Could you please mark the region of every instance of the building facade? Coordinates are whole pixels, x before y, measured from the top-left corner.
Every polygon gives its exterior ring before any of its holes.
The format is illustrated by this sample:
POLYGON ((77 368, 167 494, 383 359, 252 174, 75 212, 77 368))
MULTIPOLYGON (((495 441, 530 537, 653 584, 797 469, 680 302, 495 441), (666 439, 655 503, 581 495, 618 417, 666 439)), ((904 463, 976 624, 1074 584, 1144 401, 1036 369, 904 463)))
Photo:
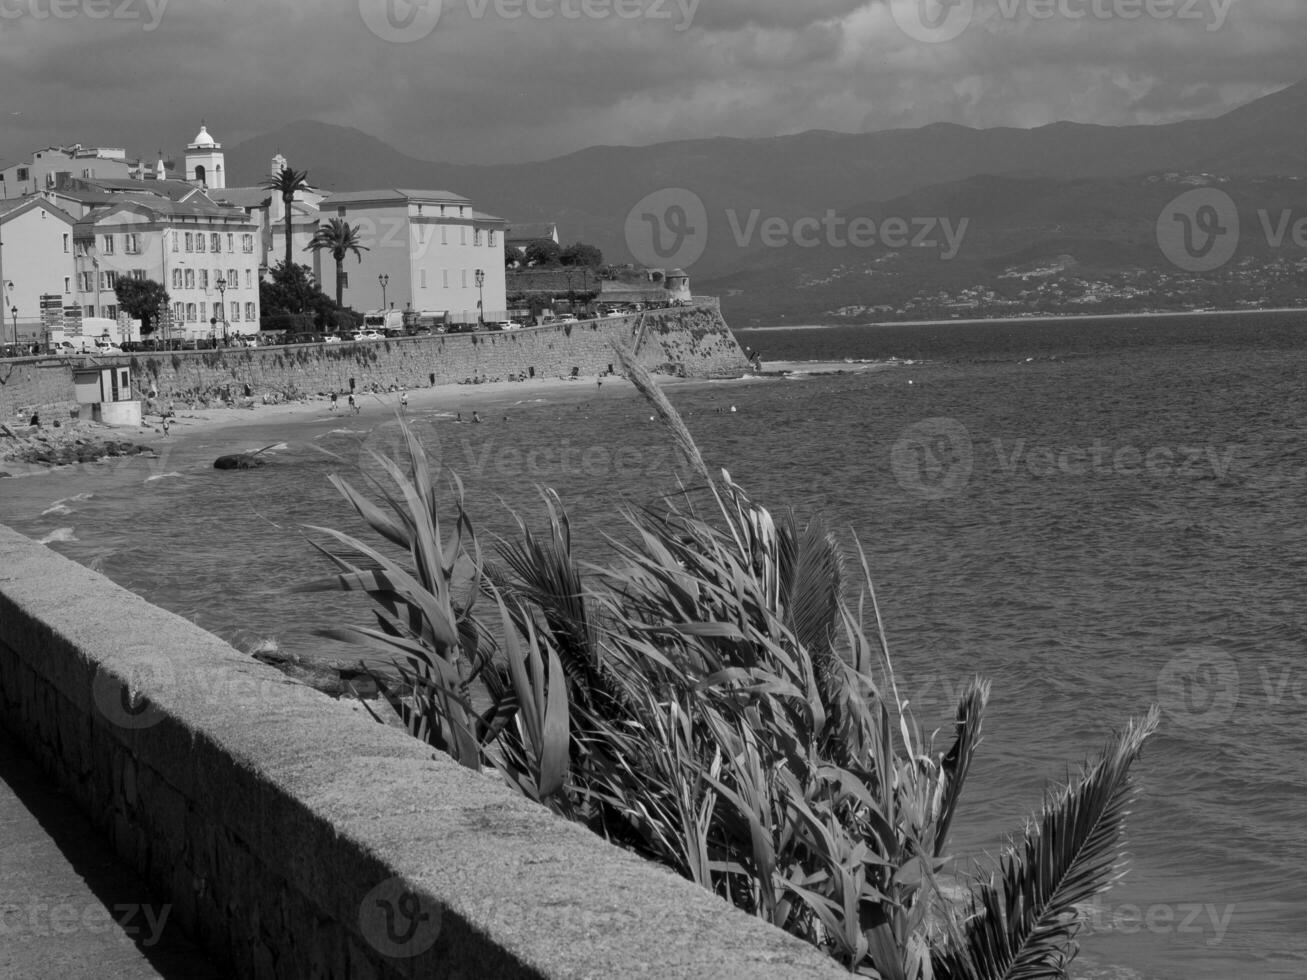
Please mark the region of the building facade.
MULTIPOLYGON (((454 323, 506 320, 507 312, 504 260, 504 219, 474 211, 471 200, 445 191, 389 189, 332 194, 320 202, 320 221, 322 225, 337 217, 358 228, 361 244, 368 246, 360 262, 351 252, 344 264, 343 304, 359 311, 381 309, 384 294, 386 308, 446 315, 454 323)), ((325 251, 321 258, 321 286, 326 293, 334 294, 336 272, 333 259, 325 251)))
POLYGON ((164 327, 169 336, 195 339, 255 333, 260 329, 258 225, 239 209, 217 207, 206 198, 178 202, 139 195, 125 196, 117 202, 91 211, 75 225, 74 240, 75 289, 84 315, 119 319, 115 287, 119 277, 150 279, 162 283, 169 293, 170 304, 164 327))
POLYGON ((33 153, 31 161, 13 165, 0 169, 0 199, 14 199, 43 192, 57 186, 66 178, 117 178, 124 179, 141 176, 138 161, 128 160, 125 149, 102 147, 84 147, 79 144, 65 147, 46 147, 33 153))
POLYGON ((39 337, 42 320, 42 296, 61 296, 64 306, 76 305, 74 258, 73 254, 74 218, 39 196, 0 206, 0 311, 3 315, 5 329, 0 332, 7 342, 15 341, 15 330, 22 337, 39 337))

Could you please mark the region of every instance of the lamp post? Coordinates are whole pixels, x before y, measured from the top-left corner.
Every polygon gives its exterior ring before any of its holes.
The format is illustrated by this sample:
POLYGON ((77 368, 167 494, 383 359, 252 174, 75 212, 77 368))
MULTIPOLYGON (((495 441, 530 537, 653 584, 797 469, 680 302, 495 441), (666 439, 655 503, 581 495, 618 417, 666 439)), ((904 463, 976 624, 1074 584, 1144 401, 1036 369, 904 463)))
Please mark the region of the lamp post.
POLYGON ((485 272, 481 269, 477 269, 474 274, 475 276, 475 281, 479 291, 478 314, 478 321, 479 325, 484 326, 484 296, 483 289, 485 278, 485 272))
POLYGON ((378 275, 378 281, 381 287, 383 298, 382 308, 383 312, 387 309, 386 291, 389 279, 389 275, 384 273, 378 275))
POLYGON ((219 277, 216 281, 216 286, 220 295, 220 311, 222 319, 223 329, 223 340, 224 346, 228 346, 228 331, 227 310, 225 304, 225 291, 227 284, 225 278, 219 277))
POLYGON ((17 321, 18 309, 16 305, 11 307, 11 314, 13 322, 14 339, 14 343, 18 344, 18 330, 17 321))

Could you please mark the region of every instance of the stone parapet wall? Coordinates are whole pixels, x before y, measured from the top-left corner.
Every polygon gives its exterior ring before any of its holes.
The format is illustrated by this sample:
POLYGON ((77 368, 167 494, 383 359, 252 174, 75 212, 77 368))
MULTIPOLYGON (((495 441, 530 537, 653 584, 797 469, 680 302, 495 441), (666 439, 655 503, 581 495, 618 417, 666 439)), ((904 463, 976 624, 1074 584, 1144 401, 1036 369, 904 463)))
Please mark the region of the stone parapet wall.
MULTIPOLYGON (((462 768, 400 731, 375 723, 356 706, 333 700, 234 650, 222 641, 4 526, 0 528, 0 725, 8 729, 100 828, 120 855, 157 889, 170 908, 166 928, 180 929, 207 948, 235 977, 284 980, 303 978, 622 978, 626 980, 832 980, 847 975, 823 954, 669 872, 644 862, 511 792, 499 779, 462 768)), ((21 904, 29 897, 8 893, 5 900, 21 904)))
MULTIPOLYGON (((514 375, 542 377, 595 376, 617 366, 614 341, 633 347, 644 366, 696 378, 741 372, 748 364, 735 338, 714 304, 514 331, 440 335, 352 343, 306 344, 281 347, 144 354, 103 360, 130 362, 139 395, 155 389, 162 399, 188 402, 244 398, 276 400, 351 389, 363 391, 455 384, 474 379, 505 380, 514 375)), ((0 362, 0 421, 41 408, 48 414, 74 405, 70 364, 51 361, 0 362)))

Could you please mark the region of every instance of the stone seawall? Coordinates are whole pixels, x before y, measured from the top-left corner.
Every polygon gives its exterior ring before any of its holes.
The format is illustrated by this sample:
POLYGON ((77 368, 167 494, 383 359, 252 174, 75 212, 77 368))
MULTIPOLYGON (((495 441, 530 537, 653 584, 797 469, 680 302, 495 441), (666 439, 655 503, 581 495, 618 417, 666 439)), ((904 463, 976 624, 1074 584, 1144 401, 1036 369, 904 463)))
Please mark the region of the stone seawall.
MULTIPOLYGON (((619 849, 510 791, 501 780, 463 768, 403 732, 375 723, 357 706, 333 700, 232 649, 217 638, 6 527, 0 526, 0 723, 10 731, 168 904, 167 930, 179 929, 206 947, 235 976, 260 980, 443 978, 447 980, 601 978, 632 980, 835 980, 849 975, 816 949, 732 907, 708 891, 619 849)), ((39 899, 10 890, 3 898, 19 908, 39 899)))
MULTIPOLYGON (((505 380, 514 375, 541 377, 595 376, 617 366, 614 341, 633 347, 641 363, 653 370, 702 377, 738 372, 748 367, 743 353, 714 303, 699 306, 508 332, 442 335, 352 343, 314 344, 267 348, 145 354, 103 359, 104 363, 130 363, 138 392, 144 394, 154 387, 162 400, 189 403, 246 398, 274 401, 331 392, 365 391, 456 384, 472 379, 505 380)), ((0 422, 39 410, 49 416, 73 407, 72 362, 21 360, 0 362, 0 422)))

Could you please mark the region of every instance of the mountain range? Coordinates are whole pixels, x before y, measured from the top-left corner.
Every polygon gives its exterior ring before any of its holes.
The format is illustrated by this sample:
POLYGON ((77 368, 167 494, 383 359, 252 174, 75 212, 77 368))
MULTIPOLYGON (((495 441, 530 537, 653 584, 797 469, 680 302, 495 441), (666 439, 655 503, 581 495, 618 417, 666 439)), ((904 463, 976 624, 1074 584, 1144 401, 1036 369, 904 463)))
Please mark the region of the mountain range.
MULTIPOLYGON (((746 323, 780 319, 862 317, 868 309, 899 315, 914 298, 975 311, 974 298, 990 295, 1033 307, 1083 299, 1086 283, 1098 283, 1108 297, 1145 294, 1120 285, 1152 272, 1165 279, 1146 304, 1173 305, 1196 286, 1167 265, 1156 240, 1157 220, 1174 196, 1196 186, 1219 187, 1237 203, 1245 230, 1307 214, 1307 80, 1216 117, 1162 125, 1111 127, 1064 122, 1031 129, 976 129, 950 124, 858 134, 816 131, 765 139, 712 138, 635 147, 597 146, 547 161, 462 166, 418 160, 358 130, 301 120, 227 150, 229 183, 255 184, 278 151, 327 191, 395 187, 441 188, 466 195, 481 209, 518 223, 553 221, 565 242, 581 240, 600 246, 609 261, 630 261, 625 228, 633 206, 653 191, 683 187, 701 198, 709 221, 702 255, 689 269, 697 291, 721 294, 727 316, 746 323), (883 241, 856 247, 824 230, 836 215, 840 222, 902 218, 919 245, 964 228, 955 254, 942 261, 943 249, 886 247, 883 241), (1007 287, 1035 282, 1063 284, 1041 293, 1007 287), (787 231, 805 218, 808 234, 802 245, 787 231), (934 239, 922 228, 935 221, 934 239), (775 234, 763 235, 768 219, 775 234)), ((1229 269, 1196 284, 1224 282, 1251 260, 1281 270, 1307 255, 1288 235, 1269 253, 1258 230, 1229 269)), ((1274 288, 1243 275, 1237 302, 1251 302, 1274 288)), ((927 302, 908 312, 941 313, 927 302)))

